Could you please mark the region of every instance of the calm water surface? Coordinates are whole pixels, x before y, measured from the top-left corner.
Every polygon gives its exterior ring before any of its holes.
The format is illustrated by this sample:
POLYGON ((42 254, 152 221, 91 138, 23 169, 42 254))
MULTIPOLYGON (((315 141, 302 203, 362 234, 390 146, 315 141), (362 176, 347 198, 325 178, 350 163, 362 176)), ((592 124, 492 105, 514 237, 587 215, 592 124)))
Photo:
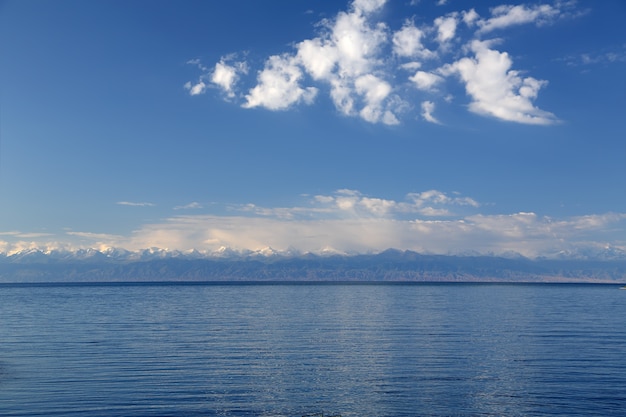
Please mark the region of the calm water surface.
POLYGON ((354 416, 514 416, 543 415, 584 416, 623 416, 626 410, 626 292, 609 285, 397 285, 249 285, 139 285, 118 284, 75 286, 0 286, 0 416, 296 416, 316 412, 354 416))

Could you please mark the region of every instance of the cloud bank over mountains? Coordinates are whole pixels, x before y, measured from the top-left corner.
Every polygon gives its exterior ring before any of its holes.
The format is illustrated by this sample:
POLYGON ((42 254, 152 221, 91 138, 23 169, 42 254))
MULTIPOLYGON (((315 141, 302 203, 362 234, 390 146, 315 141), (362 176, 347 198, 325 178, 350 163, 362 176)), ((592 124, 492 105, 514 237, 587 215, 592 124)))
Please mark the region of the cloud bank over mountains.
POLYGON ((394 7, 385 0, 353 0, 346 10, 319 23, 316 37, 294 42, 292 50, 270 56, 265 61, 262 68, 252 71, 251 64, 238 58, 244 53, 234 53, 223 57, 212 66, 205 66, 197 59, 188 61, 202 71, 198 79, 184 84, 190 95, 201 95, 213 87, 221 90, 225 99, 246 108, 263 108, 274 111, 286 110, 299 105, 312 105, 320 94, 328 94, 337 111, 344 116, 357 117, 371 123, 398 124, 403 116, 415 117, 419 115, 427 122, 443 123, 434 113, 438 104, 449 105, 452 97, 443 86, 460 82, 469 98, 468 109, 473 113, 510 122, 539 125, 550 125, 558 122, 557 116, 536 106, 534 102, 548 81, 527 76, 523 69, 515 69, 513 59, 502 47, 501 31, 520 25, 548 25, 560 19, 576 17, 573 2, 562 1, 551 4, 527 5, 503 5, 492 8, 487 16, 481 16, 474 9, 451 12, 436 18, 430 23, 416 25, 414 19, 407 19, 401 27, 395 29, 382 21, 384 7, 394 7))
POLYGON ((530 212, 491 214, 485 212, 494 208, 466 196, 433 190, 408 194, 401 200, 372 197, 355 190, 343 189, 327 195, 302 195, 302 204, 285 207, 266 207, 253 204, 227 205, 222 214, 211 213, 197 202, 174 207, 171 217, 143 224, 128 235, 68 230, 58 234, 13 231, 0 233, 0 252, 10 255, 26 249, 63 250, 123 248, 132 251, 154 248, 172 251, 197 251, 207 254, 227 252, 262 251, 292 253, 339 253, 344 254, 377 253, 390 248, 435 254, 519 254, 530 258, 561 256, 585 252, 626 251, 626 213, 610 213, 562 218, 554 218, 530 212))

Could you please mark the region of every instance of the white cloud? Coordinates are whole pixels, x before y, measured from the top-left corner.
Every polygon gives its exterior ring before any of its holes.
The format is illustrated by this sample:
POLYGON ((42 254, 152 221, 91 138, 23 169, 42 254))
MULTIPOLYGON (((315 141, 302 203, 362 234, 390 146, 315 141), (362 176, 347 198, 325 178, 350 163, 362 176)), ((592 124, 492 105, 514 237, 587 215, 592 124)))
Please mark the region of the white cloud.
POLYGON ((366 121, 374 123, 381 121, 385 115, 393 118, 388 120, 387 124, 397 124, 398 122, 392 114, 384 110, 383 103, 391 91, 391 86, 384 81, 379 79, 373 75, 368 74, 360 77, 355 80, 355 88, 356 92, 364 97, 365 105, 360 112, 361 117, 366 121))
POLYGON ((448 42, 453 39, 455 35, 458 22, 458 17, 457 13, 453 13, 446 16, 439 17, 435 19, 434 23, 437 29, 437 39, 439 43, 444 44, 448 42))
POLYGON ((441 191, 435 190, 430 190, 419 193, 411 193, 407 195, 407 198, 413 202, 418 207, 422 207, 427 204, 437 204, 450 205, 463 206, 480 207, 479 203, 473 199, 468 197, 451 197, 441 191))
MULTIPOLYGON (((324 49, 319 49, 330 59, 335 60, 332 72, 327 72, 322 79, 331 85, 331 97, 337 109, 345 115, 358 115, 370 122, 382 121, 382 102, 389 94, 391 86, 371 73, 378 64, 377 53, 386 36, 384 26, 379 25, 373 27, 368 24, 367 15, 360 13, 339 13, 334 23, 330 28, 330 32, 323 35, 323 41, 324 49), (363 96, 365 100, 362 104, 358 95, 363 96)), ((305 61, 305 68, 315 76, 315 67, 305 61)), ((371 10, 370 6, 361 10, 371 10)))
POLYGON ((336 80, 331 80, 331 84, 332 88, 330 94, 332 99, 335 106, 342 114, 350 116, 355 114, 354 107, 355 109, 355 100, 353 90, 351 85, 338 79, 334 79, 336 80))
MULTIPOLYGON (((319 90, 315 87, 302 87, 305 72, 314 80, 326 83, 330 88, 330 96, 336 108, 343 114, 349 116, 359 116, 370 123, 398 124, 398 120, 394 112, 398 110, 393 106, 400 100, 394 100, 391 94, 391 84, 374 74, 375 70, 383 63, 379 56, 380 48, 387 38, 385 25, 381 23, 370 25, 369 20, 372 14, 381 9, 385 0, 358 0, 352 3, 350 12, 339 12, 335 18, 325 21, 322 32, 319 37, 308 39, 296 44, 296 54, 285 54, 272 56, 266 61, 264 69, 259 72, 256 86, 249 90, 243 108, 263 107, 272 110, 285 110, 298 103, 311 104, 319 90)), ((220 84, 231 98, 235 96, 232 88, 233 68, 225 66, 222 61, 216 65, 213 82, 219 67, 220 84)), ((204 91, 204 88, 198 87, 198 91, 204 91)))
POLYGON ((311 40, 305 40, 298 45, 298 57, 304 67, 315 80, 327 80, 331 78, 331 75, 339 60, 339 52, 330 42, 322 41, 319 37, 311 40))
POLYGON ((190 95, 195 96, 193 95, 198 95, 203 94, 206 90, 206 84, 202 81, 201 80, 194 84, 190 82, 188 82, 184 85, 185 89, 189 90, 190 95))
POLYGON ((424 59, 434 58, 437 55, 423 46, 422 39, 425 35, 423 31, 414 26, 413 22, 406 22, 402 29, 394 33, 392 40, 393 48, 393 52, 400 57, 416 57, 424 59))
MULTIPOLYGON (((433 121, 431 104, 406 87, 406 78, 397 76, 396 71, 402 69, 415 73, 407 80, 424 93, 443 95, 438 86, 449 80, 442 78, 455 73, 459 76, 472 100, 468 107, 473 113, 519 123, 546 125, 558 121, 553 114, 535 107, 533 103, 546 82, 512 69, 512 62, 507 52, 492 49, 495 40, 479 41, 480 36, 516 25, 529 24, 539 25, 572 15, 568 10, 574 7, 572 2, 557 2, 552 5, 504 5, 491 8, 489 18, 481 18, 474 9, 452 12, 435 18, 432 23, 416 27, 413 19, 406 20, 396 31, 383 21, 386 0, 353 0, 345 10, 318 23, 316 36, 293 43, 293 51, 270 56, 256 75, 256 83, 243 87, 248 68, 246 62, 236 62, 236 55, 223 56, 210 70, 197 59, 189 61, 204 73, 196 82, 187 82, 185 87, 191 95, 203 94, 212 86, 220 87, 226 100, 237 101, 245 108, 261 107, 271 110, 286 110, 300 104, 312 104, 318 94, 327 93, 339 114, 351 117, 358 117, 370 123, 397 124, 402 113, 420 103, 424 117, 433 121), (464 30, 458 30, 461 22, 465 23, 464 30), (435 44, 436 50, 428 49, 435 44), (433 62, 440 68, 433 68, 433 62)), ((444 104, 452 101, 442 96, 444 104)))
POLYGON ((462 12, 462 19, 467 26, 473 26, 475 22, 479 19, 479 15, 478 14, 474 9, 469 9, 471 10, 462 12))
POLYGON ((223 59, 216 64, 211 76, 211 82, 220 87, 228 97, 233 98, 235 95, 234 86, 238 78, 238 73, 243 72, 243 73, 247 72, 247 68, 244 63, 237 63, 234 65, 230 65, 223 59))
POLYGON ((478 203, 472 199, 467 197, 450 196, 440 191, 432 190, 419 193, 409 193, 404 201, 399 201, 368 197, 358 191, 345 189, 337 191, 333 196, 314 196, 315 209, 326 209, 317 213, 332 213, 334 209, 338 209, 340 213, 350 213, 364 217, 372 216, 377 217, 392 217, 403 216, 417 213, 426 216, 454 216, 453 207, 479 207, 478 203))
POLYGON ((391 94, 392 88, 389 83, 374 74, 375 70, 381 63, 378 54, 381 46, 386 40, 386 28, 384 24, 370 25, 368 21, 370 14, 378 10, 384 5, 385 1, 364 1, 353 3, 353 11, 349 13, 340 12, 334 20, 326 22, 326 31, 319 37, 301 42, 297 46, 297 57, 305 70, 310 74, 313 79, 325 82, 330 86, 330 96, 336 108, 343 114, 349 116, 358 115, 365 120, 372 123, 397 124, 398 120, 395 114, 391 94))
POLYGON ((272 110, 286 109, 293 104, 300 102, 311 103, 318 90, 312 86, 304 90, 299 84, 303 78, 303 69, 315 80, 327 82, 331 89, 330 95, 337 109, 345 115, 360 115, 364 120, 374 123, 379 122, 394 124, 398 122, 382 102, 389 96, 391 88, 389 84, 370 73, 377 64, 376 55, 380 44, 385 40, 385 30, 382 24, 371 28, 368 24, 368 15, 382 7, 385 1, 358 1, 353 3, 352 12, 348 13, 344 12, 339 13, 334 21, 327 22, 326 31, 319 37, 301 42, 296 45, 297 53, 293 55, 272 56, 266 63, 265 69, 259 74, 257 86, 250 90, 244 107, 262 106, 272 110))
POLYGON ((529 124, 547 125, 555 123, 557 119, 553 114, 535 107, 532 102, 537 97, 539 89, 548 83, 531 77, 521 78, 519 71, 511 70, 512 62, 507 53, 490 49, 490 42, 474 40, 471 44, 471 49, 476 55, 472 58, 466 57, 442 69, 442 74, 457 73, 465 84, 467 93, 473 98, 469 108, 473 112, 498 118, 503 120, 529 124))
POLYGON ((437 124, 441 124, 439 120, 434 117, 432 113, 433 113, 435 108, 435 104, 431 101, 425 101, 421 103, 422 112, 422 116, 426 121, 437 124))
POLYGON ((315 196, 314 201, 321 204, 322 208, 326 208, 325 213, 332 213, 337 209, 340 213, 344 214, 348 213, 356 216, 377 217, 384 217, 388 215, 399 208, 399 203, 391 200, 363 196, 359 191, 345 189, 339 190, 332 196, 315 196))
POLYGON ((381 23, 373 26, 369 24, 368 15, 352 13, 339 13, 331 29, 330 41, 338 53, 338 61, 339 67, 337 75, 341 77, 355 77, 370 72, 374 66, 378 63, 377 53, 382 44, 386 39, 386 26, 381 23))
MULTIPOLYGON (((206 91, 207 85, 203 80, 205 75, 202 75, 196 83, 188 82, 183 85, 185 89, 189 90, 189 94, 193 96, 202 94, 206 91)), ((192 59, 188 61, 187 60, 187 64, 193 65, 198 67, 202 72, 206 72, 207 68, 201 63, 200 59, 192 59)))
POLYGON ((531 23, 541 24, 549 22, 561 14, 559 9, 550 5, 544 4, 529 7, 524 5, 503 5, 492 8, 491 11, 492 17, 488 19, 478 21, 479 28, 479 33, 487 33, 494 30, 506 28, 510 26, 531 23))
POLYGON ((239 78, 239 74, 247 74, 247 65, 244 61, 229 63, 235 59, 235 55, 232 54, 223 58, 216 64, 212 70, 203 65, 199 59, 189 60, 187 63, 198 67, 203 73, 195 83, 190 82, 184 83, 184 88, 189 90, 189 94, 193 96, 205 93, 209 87, 208 83, 212 83, 223 91, 229 100, 235 97, 234 87, 239 78))
POLYGON ((247 102, 242 106, 246 108, 251 108, 260 106, 265 107, 271 110, 283 110, 298 102, 311 104, 317 93, 317 89, 313 87, 302 88, 299 84, 302 77, 302 73, 299 67, 297 66, 293 57, 287 55, 279 56, 276 55, 269 58, 264 69, 259 73, 258 78, 259 84, 250 91, 246 98, 247 102))
POLYGON ((380 9, 385 4, 387 0, 354 0, 352 6, 357 14, 365 14, 374 12, 380 9))
POLYGON ((413 82, 418 89, 425 91, 433 91, 437 85, 443 82, 445 80, 440 76, 430 72, 418 71, 411 77, 408 79, 413 82))

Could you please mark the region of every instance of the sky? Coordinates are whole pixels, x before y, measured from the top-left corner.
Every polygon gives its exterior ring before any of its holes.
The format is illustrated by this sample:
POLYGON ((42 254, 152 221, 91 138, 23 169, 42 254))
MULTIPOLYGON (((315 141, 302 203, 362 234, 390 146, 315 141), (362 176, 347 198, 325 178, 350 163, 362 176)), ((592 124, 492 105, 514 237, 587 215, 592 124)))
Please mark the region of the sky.
POLYGON ((273 1, 237 0, 225 2, 152 0, 4 0, 0 2, 0 252, 10 255, 25 249, 60 250, 123 248, 134 251, 149 248, 212 253, 224 249, 332 253, 375 253, 390 248, 431 253, 520 254, 533 257, 590 250, 626 250, 626 25, 626 3, 620 0, 531 2, 436 0, 273 1))

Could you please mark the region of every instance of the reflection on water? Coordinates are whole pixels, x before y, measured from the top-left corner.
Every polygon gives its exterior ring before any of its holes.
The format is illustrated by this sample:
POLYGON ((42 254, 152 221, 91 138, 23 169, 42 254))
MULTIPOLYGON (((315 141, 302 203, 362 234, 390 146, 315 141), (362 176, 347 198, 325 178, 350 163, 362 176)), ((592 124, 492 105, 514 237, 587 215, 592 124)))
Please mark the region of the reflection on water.
POLYGON ((488 415, 620 415, 626 407, 626 330, 621 322, 626 315, 626 293, 611 286, 559 285, 295 285, 141 285, 0 287, 0 415, 179 416, 298 416, 315 412, 345 416, 488 415))

